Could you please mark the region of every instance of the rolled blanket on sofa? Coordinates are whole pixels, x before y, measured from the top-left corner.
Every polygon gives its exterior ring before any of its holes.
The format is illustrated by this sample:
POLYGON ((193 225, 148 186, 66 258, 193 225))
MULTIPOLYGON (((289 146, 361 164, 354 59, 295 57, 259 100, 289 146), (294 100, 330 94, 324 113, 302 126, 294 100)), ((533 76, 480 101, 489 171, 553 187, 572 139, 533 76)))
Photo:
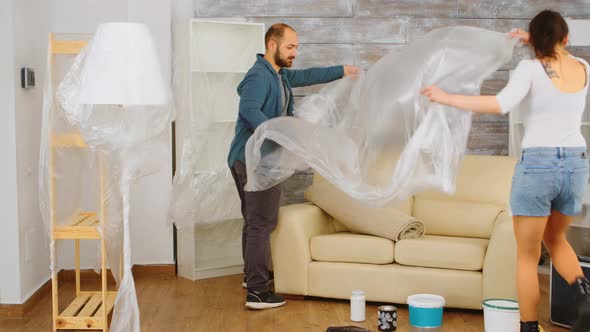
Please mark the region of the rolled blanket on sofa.
POLYGON ((323 210, 347 228, 351 232, 377 236, 390 239, 394 241, 405 239, 409 239, 418 238, 424 235, 425 229, 423 223, 418 220, 404 211, 403 203, 399 207, 393 206, 376 207, 367 205, 363 202, 354 199, 328 182, 322 179, 318 181, 319 176, 316 176, 313 183, 305 193, 305 198, 323 210))

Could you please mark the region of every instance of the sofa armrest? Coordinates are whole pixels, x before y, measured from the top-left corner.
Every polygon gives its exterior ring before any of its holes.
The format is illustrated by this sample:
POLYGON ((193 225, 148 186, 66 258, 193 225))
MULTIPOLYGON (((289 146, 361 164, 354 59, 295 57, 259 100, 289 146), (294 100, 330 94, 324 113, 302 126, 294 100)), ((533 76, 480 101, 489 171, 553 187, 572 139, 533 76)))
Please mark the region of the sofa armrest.
POLYGON ((275 291, 279 293, 302 295, 308 295, 308 265, 312 261, 310 247, 311 238, 320 235, 334 233, 334 227, 330 216, 313 204, 303 203, 280 207, 277 226, 271 236, 271 246, 275 291))
POLYGON ((483 272, 483 300, 491 298, 497 298, 517 300, 516 277, 516 242, 513 228, 512 217, 508 211, 502 211, 496 218, 495 225, 489 243, 484 261, 483 272))

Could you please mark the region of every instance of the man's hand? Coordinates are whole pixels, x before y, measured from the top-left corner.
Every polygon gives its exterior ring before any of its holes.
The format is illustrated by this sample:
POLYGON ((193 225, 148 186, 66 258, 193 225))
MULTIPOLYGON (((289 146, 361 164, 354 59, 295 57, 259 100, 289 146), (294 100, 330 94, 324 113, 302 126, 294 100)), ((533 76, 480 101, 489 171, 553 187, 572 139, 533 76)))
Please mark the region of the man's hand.
POLYGON ((359 68, 355 66, 345 65, 343 66, 344 72, 344 76, 355 76, 358 74, 359 70, 359 68))
POLYGON ((530 34, 527 32, 521 29, 514 29, 508 33, 509 37, 513 38, 517 38, 525 44, 528 44, 530 40, 530 34))

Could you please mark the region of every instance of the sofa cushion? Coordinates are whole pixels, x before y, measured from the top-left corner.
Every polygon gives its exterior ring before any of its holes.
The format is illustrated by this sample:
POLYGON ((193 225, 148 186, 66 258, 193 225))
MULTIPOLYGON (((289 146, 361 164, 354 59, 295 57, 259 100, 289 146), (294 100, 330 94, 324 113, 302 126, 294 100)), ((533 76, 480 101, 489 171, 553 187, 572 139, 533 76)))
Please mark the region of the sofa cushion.
POLYGON ((455 194, 450 195, 434 190, 422 192, 415 195, 412 215, 424 223, 426 234, 433 235, 468 237, 489 238, 495 223, 496 216, 502 211, 508 209, 512 175, 517 161, 513 158, 501 156, 485 156, 467 155, 461 161, 457 173, 455 194))
MULTIPOLYGON (((310 200, 313 198, 323 194, 325 194, 321 191, 327 187, 332 191, 338 192, 336 196, 332 195, 333 200, 339 202, 340 198, 351 199, 348 195, 339 190, 330 183, 318 173, 314 172, 312 185, 308 188, 305 194, 306 199, 310 200)), ((413 207, 413 197, 404 201, 394 203, 387 205, 407 215, 411 215, 413 207)), ((337 219, 333 219, 333 224, 336 232, 344 232, 351 231, 346 225, 337 219)))
POLYGON ((357 233, 373 235, 390 239, 396 241, 402 238, 415 238, 423 235, 424 231, 423 224, 410 215, 404 213, 392 206, 374 207, 354 199, 334 186, 330 183, 326 181, 314 182, 306 192, 305 197, 315 205, 319 207, 335 219, 336 221, 346 226, 347 230, 357 233))
POLYGON ((388 239, 374 236, 357 234, 343 232, 332 234, 315 236, 311 240, 311 256, 314 261, 335 262, 346 262, 357 263, 380 264, 389 264, 394 262, 394 242, 388 239))
MULTIPOLYGON (((412 206, 413 202, 412 198, 406 200, 401 202, 397 201, 386 206, 392 207, 401 212, 408 215, 412 215, 412 206)), ((326 183, 332 186, 329 181, 324 178, 318 173, 314 172, 312 185, 310 186, 305 194, 307 195, 314 191, 320 189, 315 187, 313 186, 321 184, 326 183)), ((342 194, 348 196, 348 195, 342 192, 342 194)), ((337 191, 336 187, 334 187, 337 191)))
POLYGON ((426 235, 419 239, 406 239, 396 242, 395 261, 400 264, 410 266, 453 269, 462 270, 477 271, 482 270, 485 255, 489 240, 484 239, 453 237, 426 235))
POLYGON ((501 212, 508 208, 498 205, 478 202, 431 198, 422 196, 416 196, 414 204, 414 215, 418 220, 422 221, 428 235, 453 236, 459 237, 490 238, 497 217, 501 212))
POLYGON ((432 199, 451 199, 461 201, 485 202, 493 205, 508 206, 509 201, 512 178, 517 159, 503 156, 466 155, 461 161, 458 169, 455 183, 456 187, 454 195, 450 195, 434 190, 427 191, 417 194, 416 197, 432 199))

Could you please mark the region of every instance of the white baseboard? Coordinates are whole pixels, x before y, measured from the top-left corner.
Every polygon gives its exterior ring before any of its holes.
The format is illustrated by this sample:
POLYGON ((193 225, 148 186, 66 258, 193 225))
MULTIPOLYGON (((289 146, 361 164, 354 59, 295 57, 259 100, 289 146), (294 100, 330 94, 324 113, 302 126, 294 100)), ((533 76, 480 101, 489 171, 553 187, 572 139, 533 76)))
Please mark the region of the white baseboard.
POLYGON ((243 265, 239 265, 235 266, 232 266, 220 268, 206 269, 195 269, 194 274, 196 280, 212 278, 224 276, 240 274, 243 273, 243 265))

